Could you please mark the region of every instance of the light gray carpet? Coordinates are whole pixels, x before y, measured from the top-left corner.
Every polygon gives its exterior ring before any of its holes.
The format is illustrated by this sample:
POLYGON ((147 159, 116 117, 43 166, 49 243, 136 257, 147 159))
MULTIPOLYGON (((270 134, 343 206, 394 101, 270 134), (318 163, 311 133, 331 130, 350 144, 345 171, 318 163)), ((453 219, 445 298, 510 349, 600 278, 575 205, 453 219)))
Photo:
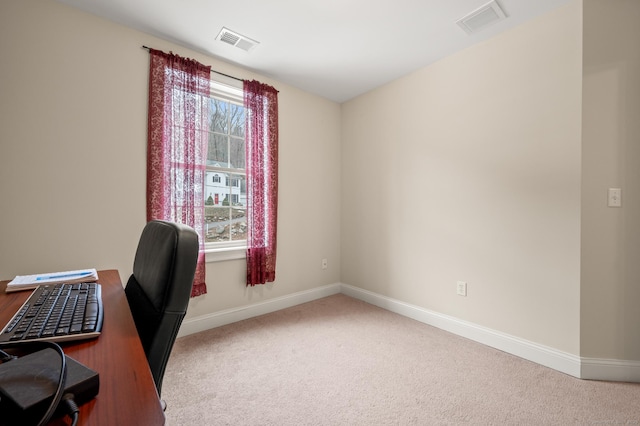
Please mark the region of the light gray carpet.
POLYGON ((162 398, 169 404, 166 413, 168 425, 521 425, 640 425, 640 384, 587 381, 578 379, 401 316, 344 295, 336 295, 266 315, 180 338, 176 343, 164 378, 162 398))

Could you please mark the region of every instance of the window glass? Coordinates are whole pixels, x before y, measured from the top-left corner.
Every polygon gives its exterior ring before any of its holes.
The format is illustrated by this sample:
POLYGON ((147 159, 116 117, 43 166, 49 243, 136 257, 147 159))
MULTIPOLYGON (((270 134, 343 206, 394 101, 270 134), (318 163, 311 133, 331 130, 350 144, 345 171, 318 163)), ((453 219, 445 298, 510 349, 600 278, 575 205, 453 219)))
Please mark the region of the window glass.
POLYGON ((205 189, 205 242, 208 248, 231 246, 244 243, 246 239, 247 224, 246 219, 246 208, 247 202, 245 164, 245 110, 242 104, 242 90, 236 89, 235 96, 228 88, 219 97, 214 88, 209 101, 209 113, 210 127, 208 141, 206 182, 205 189))

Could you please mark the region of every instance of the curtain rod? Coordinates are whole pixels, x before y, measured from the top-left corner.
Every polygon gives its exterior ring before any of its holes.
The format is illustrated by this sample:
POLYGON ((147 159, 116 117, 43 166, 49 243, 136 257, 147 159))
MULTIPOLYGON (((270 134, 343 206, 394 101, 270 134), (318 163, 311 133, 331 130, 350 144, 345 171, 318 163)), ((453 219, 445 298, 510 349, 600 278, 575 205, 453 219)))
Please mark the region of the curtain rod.
MULTIPOLYGON (((243 82, 246 80, 239 78, 211 69, 210 71, 223 76, 243 82)), ((144 45, 141 47, 148 50, 152 49, 150 47, 144 45)))

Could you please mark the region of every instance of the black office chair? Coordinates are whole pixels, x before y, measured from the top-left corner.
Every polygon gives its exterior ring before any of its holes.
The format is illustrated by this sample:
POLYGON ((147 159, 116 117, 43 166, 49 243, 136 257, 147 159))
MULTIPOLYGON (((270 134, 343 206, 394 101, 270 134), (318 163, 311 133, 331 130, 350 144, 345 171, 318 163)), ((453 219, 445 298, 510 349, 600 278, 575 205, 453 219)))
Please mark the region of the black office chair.
POLYGON ((187 226, 165 221, 154 220, 149 222, 144 228, 137 248, 133 268, 133 273, 129 279, 125 288, 126 297, 156 385, 158 395, 160 395, 163 378, 168 359, 187 309, 196 267, 199 246, 197 233, 191 228, 187 226))

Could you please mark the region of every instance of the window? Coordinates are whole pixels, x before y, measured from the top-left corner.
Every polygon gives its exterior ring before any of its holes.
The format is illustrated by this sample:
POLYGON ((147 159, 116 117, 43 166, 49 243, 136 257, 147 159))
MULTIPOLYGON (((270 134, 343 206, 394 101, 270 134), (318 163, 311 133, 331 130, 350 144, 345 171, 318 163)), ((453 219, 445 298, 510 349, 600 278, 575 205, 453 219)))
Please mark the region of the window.
POLYGON ((247 191, 245 167, 245 110, 243 104, 242 89, 231 87, 212 81, 211 97, 208 101, 209 120, 208 150, 206 159, 205 198, 205 241, 207 249, 230 247, 242 247, 246 246, 247 224, 246 216, 247 198, 247 191))
POLYGON ((247 264, 247 286, 274 282, 276 262, 278 170, 278 91, 273 87, 255 80, 248 81, 229 77, 242 83, 242 91, 237 86, 217 84, 210 79, 211 68, 193 60, 150 49, 149 89, 149 122, 147 158, 147 218, 179 221, 195 228, 201 237, 193 295, 206 293, 204 259, 210 261, 209 253, 217 256, 224 251, 237 253, 244 246, 247 264), (220 182, 213 182, 216 174, 220 177, 220 182), (251 179, 246 179, 248 169, 251 179))

